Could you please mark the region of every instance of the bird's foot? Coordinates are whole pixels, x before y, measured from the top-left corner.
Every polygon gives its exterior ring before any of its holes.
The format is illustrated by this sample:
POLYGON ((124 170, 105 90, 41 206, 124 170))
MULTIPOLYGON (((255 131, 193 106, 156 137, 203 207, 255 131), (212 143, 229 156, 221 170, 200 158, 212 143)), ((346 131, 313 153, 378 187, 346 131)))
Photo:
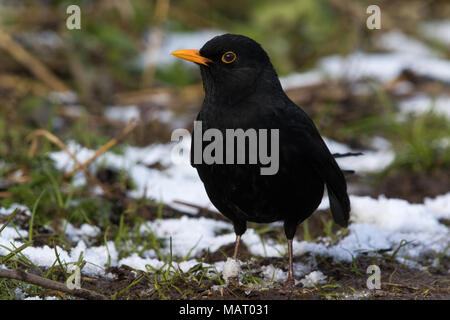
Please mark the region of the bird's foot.
POLYGON ((236 277, 232 277, 228 278, 226 282, 227 282, 229 288, 236 288, 240 287, 239 283, 239 279, 236 275, 236 277))
POLYGON ((293 277, 289 276, 288 277, 288 278, 283 287, 282 288, 283 291, 292 291, 295 287, 295 281, 293 277))

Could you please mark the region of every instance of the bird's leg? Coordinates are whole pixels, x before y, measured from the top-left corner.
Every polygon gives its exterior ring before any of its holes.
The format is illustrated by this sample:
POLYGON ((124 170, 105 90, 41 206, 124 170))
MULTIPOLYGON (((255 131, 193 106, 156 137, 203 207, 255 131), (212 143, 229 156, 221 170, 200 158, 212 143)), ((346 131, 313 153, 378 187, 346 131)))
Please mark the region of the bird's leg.
POLYGON ((286 220, 284 223, 284 228, 288 244, 289 267, 289 268, 287 280, 284 286, 284 289, 293 289, 295 285, 294 277, 293 272, 293 239, 295 235, 298 223, 297 221, 290 221, 286 220))
POLYGON ((236 235, 235 248, 234 247, 233 259, 236 260, 237 260, 238 248, 239 248, 240 240, 241 236, 240 235, 236 235))
POLYGON ((236 236, 235 246, 233 256, 232 258, 235 260, 237 259, 239 245, 240 243, 241 235, 245 233, 247 227, 246 225, 246 221, 236 220, 234 220, 233 223, 234 229, 236 236))
POLYGON ((232 258, 228 258, 223 268, 222 273, 225 281, 229 280, 231 284, 238 286, 239 282, 240 264, 237 259, 238 252, 241 236, 246 230, 246 222, 238 221, 234 221, 234 227, 236 235, 235 247, 232 258))
POLYGON ((288 250, 289 262, 289 266, 288 277, 286 282, 284 286, 285 289, 292 289, 295 285, 295 283, 293 275, 293 252, 292 245, 293 241, 292 239, 288 239, 288 250))
POLYGON ((233 286, 239 286, 239 281, 240 265, 238 261, 237 262, 237 257, 238 249, 240 241, 240 235, 236 235, 236 239, 234 251, 232 258, 228 258, 224 266, 223 267, 222 274, 225 281, 233 286))

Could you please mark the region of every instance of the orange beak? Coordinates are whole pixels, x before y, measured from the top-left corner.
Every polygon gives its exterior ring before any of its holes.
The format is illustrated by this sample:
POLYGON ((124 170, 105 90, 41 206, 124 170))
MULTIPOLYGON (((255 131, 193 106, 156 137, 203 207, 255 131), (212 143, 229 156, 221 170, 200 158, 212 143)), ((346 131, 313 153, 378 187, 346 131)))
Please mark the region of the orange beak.
POLYGON ((208 62, 212 62, 213 61, 200 55, 199 50, 189 49, 184 49, 182 50, 178 50, 171 53, 171 55, 173 55, 179 58, 190 61, 200 64, 207 65, 208 62))

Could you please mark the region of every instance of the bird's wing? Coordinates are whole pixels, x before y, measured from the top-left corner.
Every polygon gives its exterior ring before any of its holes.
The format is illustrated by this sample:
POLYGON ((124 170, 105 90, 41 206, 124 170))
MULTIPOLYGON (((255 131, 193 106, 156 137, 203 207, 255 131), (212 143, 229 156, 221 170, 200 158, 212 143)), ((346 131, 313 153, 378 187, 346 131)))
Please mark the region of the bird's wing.
POLYGON ((337 224, 346 227, 349 219, 350 203, 347 191, 346 181, 343 173, 319 133, 311 119, 298 107, 294 104, 294 108, 290 107, 282 111, 284 120, 283 123, 288 123, 287 138, 290 141, 280 141, 280 148, 286 148, 287 145, 291 149, 288 153, 294 154, 307 160, 311 167, 323 180, 327 187, 331 211, 334 219, 337 224))

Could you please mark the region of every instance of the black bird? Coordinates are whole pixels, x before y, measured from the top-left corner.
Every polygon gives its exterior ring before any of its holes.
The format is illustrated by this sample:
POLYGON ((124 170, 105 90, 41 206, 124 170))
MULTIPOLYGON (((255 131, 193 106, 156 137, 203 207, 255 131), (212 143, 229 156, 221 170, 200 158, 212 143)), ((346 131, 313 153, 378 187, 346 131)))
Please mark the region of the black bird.
MULTIPOLYGON (((335 222, 346 228, 349 218, 350 205, 345 177, 320 135, 314 123, 303 110, 290 100, 283 90, 276 72, 267 54, 259 44, 246 36, 230 34, 225 34, 213 38, 199 50, 179 50, 171 53, 175 56, 197 63, 200 67, 205 94, 205 99, 196 121, 202 121, 202 130, 214 128, 223 132, 227 129, 279 129, 279 171, 273 175, 262 175, 260 171, 262 164, 194 164, 192 153, 197 143, 201 143, 201 149, 205 148, 205 143, 192 140, 191 163, 197 170, 210 199, 220 212, 232 221, 236 235, 236 241, 233 258, 236 259, 241 235, 246 231, 248 221, 262 223, 283 221, 288 244, 289 268, 287 286, 294 286, 292 241, 298 225, 312 214, 320 204, 326 184, 332 215, 335 222)), ((249 156, 249 147, 245 153, 249 156)))

